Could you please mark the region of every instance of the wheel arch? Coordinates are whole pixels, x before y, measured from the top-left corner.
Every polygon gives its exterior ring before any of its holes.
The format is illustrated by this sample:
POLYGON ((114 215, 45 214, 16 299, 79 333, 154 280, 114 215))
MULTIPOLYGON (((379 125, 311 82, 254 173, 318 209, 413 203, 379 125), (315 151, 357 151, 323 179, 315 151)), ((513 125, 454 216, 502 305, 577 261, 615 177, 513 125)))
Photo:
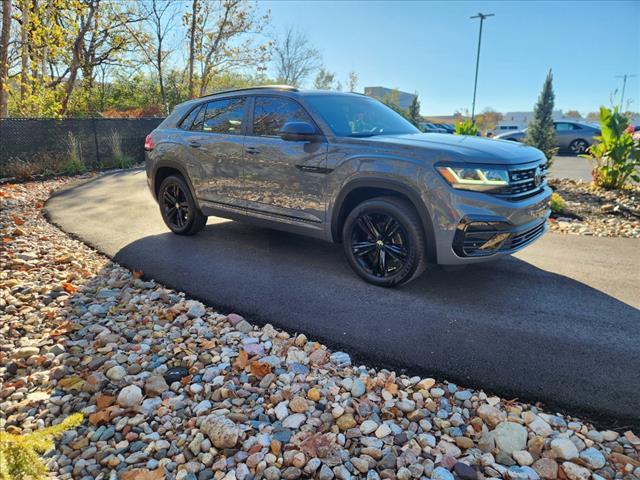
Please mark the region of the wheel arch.
POLYGON ((419 216, 427 242, 427 257, 429 261, 435 263, 437 258, 435 234, 430 214, 428 210, 417 191, 411 187, 398 181, 387 179, 379 179, 375 178, 367 179, 354 179, 344 187, 337 197, 332 210, 331 223, 331 239, 337 243, 341 242, 342 227, 347 216, 354 207, 363 201, 382 196, 398 196, 407 200, 413 207, 419 216))
POLYGON ((152 176, 153 182, 152 187, 155 198, 157 199, 160 186, 163 180, 171 175, 178 174, 185 180, 189 188, 194 199, 198 202, 193 186, 185 168, 179 163, 168 160, 158 161, 154 168, 152 176))

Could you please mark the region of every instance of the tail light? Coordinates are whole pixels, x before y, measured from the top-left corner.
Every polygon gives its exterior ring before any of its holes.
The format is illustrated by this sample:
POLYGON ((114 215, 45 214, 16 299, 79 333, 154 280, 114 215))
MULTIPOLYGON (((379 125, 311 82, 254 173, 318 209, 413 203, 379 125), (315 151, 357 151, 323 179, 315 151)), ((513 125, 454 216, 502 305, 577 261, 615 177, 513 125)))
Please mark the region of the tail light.
POLYGON ((153 139, 151 134, 148 134, 145 139, 144 148, 146 151, 150 151, 153 150, 154 146, 154 144, 153 139))

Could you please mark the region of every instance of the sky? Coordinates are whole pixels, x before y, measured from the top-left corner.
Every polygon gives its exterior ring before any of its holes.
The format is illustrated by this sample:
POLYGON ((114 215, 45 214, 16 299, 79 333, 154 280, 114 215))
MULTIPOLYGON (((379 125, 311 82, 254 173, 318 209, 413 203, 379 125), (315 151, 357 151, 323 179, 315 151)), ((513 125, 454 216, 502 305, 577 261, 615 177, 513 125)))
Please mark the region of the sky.
POLYGON ((502 112, 532 110, 548 70, 552 68, 557 109, 579 111, 584 114, 597 110, 600 105, 609 106, 612 92, 618 88, 618 102, 623 80, 615 77, 624 73, 638 75, 628 80, 624 99, 632 99, 631 110, 640 111, 640 1, 422 1, 327 1, 262 0, 259 7, 271 10, 273 29, 280 33, 290 26, 305 33, 310 41, 322 53, 324 65, 345 85, 348 72, 352 70, 359 75, 358 92, 366 86, 384 86, 419 94, 423 115, 449 115, 458 110, 471 110, 479 25, 479 21, 468 18, 480 12, 496 14, 484 22, 476 107, 477 112, 489 107, 502 112))

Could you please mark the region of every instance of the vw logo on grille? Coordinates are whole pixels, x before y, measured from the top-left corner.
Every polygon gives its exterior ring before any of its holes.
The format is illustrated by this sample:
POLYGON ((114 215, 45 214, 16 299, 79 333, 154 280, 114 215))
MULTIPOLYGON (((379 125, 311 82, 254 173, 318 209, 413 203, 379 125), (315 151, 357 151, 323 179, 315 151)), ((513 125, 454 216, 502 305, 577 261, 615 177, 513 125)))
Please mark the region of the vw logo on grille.
POLYGON ((534 174, 534 183, 536 187, 540 185, 542 181, 543 176, 542 175, 542 170, 539 168, 541 167, 537 167, 534 174))

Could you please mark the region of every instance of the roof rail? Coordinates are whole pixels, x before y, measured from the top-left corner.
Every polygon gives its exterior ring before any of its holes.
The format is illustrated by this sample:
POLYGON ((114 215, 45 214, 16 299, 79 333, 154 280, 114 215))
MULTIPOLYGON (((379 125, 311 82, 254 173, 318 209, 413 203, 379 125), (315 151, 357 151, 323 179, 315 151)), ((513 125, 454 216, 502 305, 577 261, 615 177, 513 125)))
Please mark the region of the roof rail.
POLYGON ((263 89, 270 89, 292 91, 296 92, 299 91, 296 87, 288 85, 260 85, 262 86, 245 87, 232 89, 222 90, 211 93, 198 97, 199 98, 203 98, 211 96, 220 94, 236 92, 252 90, 263 89))

